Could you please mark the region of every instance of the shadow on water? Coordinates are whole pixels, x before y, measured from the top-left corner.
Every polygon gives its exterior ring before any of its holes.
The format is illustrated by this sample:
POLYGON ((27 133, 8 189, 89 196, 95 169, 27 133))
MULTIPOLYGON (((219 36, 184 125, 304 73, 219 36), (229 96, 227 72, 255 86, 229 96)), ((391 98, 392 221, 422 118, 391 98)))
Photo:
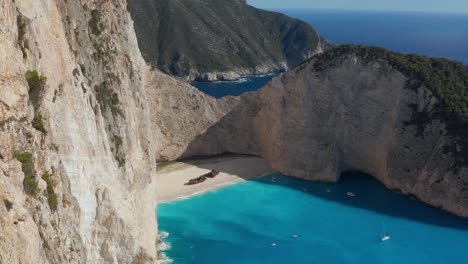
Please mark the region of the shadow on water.
POLYGON ((279 174, 275 174, 260 178, 254 181, 265 184, 278 184, 323 199, 362 209, 374 211, 380 214, 421 222, 427 224, 436 225, 450 228, 468 230, 468 219, 461 218, 416 200, 414 198, 386 189, 384 185, 368 175, 358 172, 346 172, 342 174, 340 182, 336 184, 316 183, 285 177, 279 174), (348 191, 356 195, 353 197, 347 195, 348 191), (274 183, 272 178, 276 178, 274 183))
MULTIPOLYGON (((323 199, 343 204, 349 206, 373 211, 382 214, 394 217, 403 218, 428 224, 458 229, 468 230, 468 219, 461 218, 421 202, 410 196, 403 195, 394 191, 389 190, 381 183, 376 180, 371 176, 358 172, 344 172, 339 183, 318 183, 287 177, 280 174, 271 174, 253 181, 264 184, 280 185, 297 191, 323 199), (355 193, 356 197, 351 197, 346 194, 349 192, 355 193)), ((229 174, 237 174, 236 169, 219 167, 214 164, 208 165, 195 160, 192 164, 198 167, 211 170, 216 169, 229 174)), ((225 157, 237 158, 244 155, 237 155, 231 154, 225 157)))
MULTIPOLYGON (((458 217, 444 211, 421 202, 410 196, 403 195, 397 192, 389 190, 381 183, 369 175, 358 172, 345 172, 342 175, 339 183, 317 183, 288 177, 275 173, 259 178, 253 181, 264 184, 279 185, 326 200, 343 204, 347 206, 373 211, 384 215, 401 218, 433 225, 457 229, 468 230, 468 219, 458 217), (355 193, 355 197, 351 197, 346 194, 349 192, 355 193)), ((226 168, 209 165, 197 161, 192 164, 208 170, 216 169, 229 174, 237 174, 236 168, 226 168)), ((230 154, 230 157, 234 158, 242 156, 230 154)))

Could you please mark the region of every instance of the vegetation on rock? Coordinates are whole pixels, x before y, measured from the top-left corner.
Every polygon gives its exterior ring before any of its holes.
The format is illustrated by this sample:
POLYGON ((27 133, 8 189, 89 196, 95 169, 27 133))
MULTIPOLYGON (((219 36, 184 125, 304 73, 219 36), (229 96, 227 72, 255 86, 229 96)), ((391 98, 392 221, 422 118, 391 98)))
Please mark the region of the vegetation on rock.
POLYGON ((446 146, 446 152, 451 154, 459 158, 457 164, 453 164, 455 169, 464 166, 468 167, 468 137, 466 137, 466 131, 468 131, 468 67, 459 62, 441 58, 430 58, 425 56, 413 54, 404 54, 387 50, 383 48, 349 44, 338 46, 314 57, 314 69, 317 71, 322 71, 333 65, 333 60, 336 58, 353 54, 367 61, 382 59, 386 61, 395 69, 401 72, 408 78, 407 87, 412 89, 416 89, 421 86, 427 87, 439 101, 432 112, 423 111, 419 113, 415 105, 409 105, 414 109, 412 119, 406 125, 417 125, 417 135, 422 136, 426 124, 434 120, 439 120, 445 124, 449 134, 456 141, 454 145, 446 146))
POLYGON ((125 164, 125 156, 122 150, 122 146, 123 142, 122 137, 115 135, 112 138, 112 142, 114 143, 115 149, 112 149, 114 154, 114 156, 117 161, 119 165, 119 167, 123 167, 125 164))
POLYGON ((36 181, 36 172, 34 168, 34 165, 32 161, 32 153, 28 152, 22 152, 24 153, 19 153, 16 155, 16 159, 22 163, 22 170, 24 174, 23 186, 25 193, 33 197, 37 197, 38 191, 38 185, 36 181))
POLYGON ((42 116, 39 114, 35 114, 32 123, 33 128, 41 132, 45 135, 47 135, 47 130, 46 130, 44 122, 42 116))
POLYGON ((107 82, 104 82, 99 85, 95 87, 96 97, 96 99, 99 103, 101 107, 103 112, 104 112, 109 108, 113 116, 115 117, 119 114, 122 118, 123 117, 123 113, 119 105, 119 100, 118 96, 109 86, 107 82))
POLYGON ((26 22, 23 16, 19 13, 18 12, 17 19, 17 28, 18 32, 17 43, 19 46, 22 52, 23 56, 23 58, 27 58, 27 54, 26 50, 28 45, 27 39, 25 38, 26 32, 26 22))
POLYGON ((51 146, 51 150, 55 150, 53 151, 59 152, 60 148, 58 147, 60 146, 54 143, 52 143, 51 146))
POLYGON ((91 17, 88 23, 89 27, 90 28, 92 33, 97 36, 100 36, 104 28, 104 24, 101 21, 101 15, 102 17, 100 10, 96 10, 96 9, 91 11, 91 17))
POLYGON ((25 74, 26 82, 27 80, 30 90, 30 91, 34 92, 39 91, 45 86, 47 78, 43 75, 40 75, 37 70, 28 70, 25 74))
POLYGON ((57 196, 55 193, 54 189, 56 185, 56 183, 52 178, 52 174, 49 173, 49 171, 45 171, 42 176, 42 178, 47 184, 46 196, 47 198, 50 209, 54 211, 57 210, 58 202, 57 196))
POLYGON ((25 74, 25 78, 28 84, 29 88, 29 98, 33 105, 35 109, 37 109, 39 105, 39 99, 42 92, 45 87, 45 86, 47 79, 44 75, 40 75, 37 70, 28 70, 25 74))
POLYGON ((164 72, 182 76, 187 75, 190 70, 202 72, 237 70, 241 68, 250 69, 265 63, 278 63, 286 61, 289 67, 293 67, 301 62, 316 49, 319 42, 319 36, 309 24, 296 19, 290 18, 282 14, 258 9, 248 5, 245 0, 210 0, 202 1, 180 0, 163 0, 159 1, 145 0, 128 1, 128 7, 134 21, 140 48, 147 62, 153 63, 164 72))

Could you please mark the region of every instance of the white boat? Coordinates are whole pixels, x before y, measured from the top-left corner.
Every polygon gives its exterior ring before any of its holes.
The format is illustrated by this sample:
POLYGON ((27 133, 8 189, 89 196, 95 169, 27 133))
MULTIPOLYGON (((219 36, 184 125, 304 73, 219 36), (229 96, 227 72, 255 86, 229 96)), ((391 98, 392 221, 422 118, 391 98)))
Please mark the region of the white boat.
POLYGON ((347 192, 347 195, 351 197, 355 197, 356 195, 352 192, 347 192))
POLYGON ((386 234, 388 235, 386 235, 383 237, 381 239, 382 242, 390 239, 390 235, 386 234))

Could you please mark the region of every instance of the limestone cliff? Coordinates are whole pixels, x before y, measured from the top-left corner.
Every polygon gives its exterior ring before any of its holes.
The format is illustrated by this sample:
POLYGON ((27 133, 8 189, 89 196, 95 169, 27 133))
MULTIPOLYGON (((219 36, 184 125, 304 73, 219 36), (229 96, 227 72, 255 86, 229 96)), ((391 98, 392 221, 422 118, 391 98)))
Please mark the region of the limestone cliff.
MULTIPOLYGON (((448 108, 447 98, 459 98, 467 88, 463 65, 449 62, 448 66, 461 71, 459 82, 444 81, 450 89, 449 97, 441 95, 439 90, 429 89, 424 82, 416 82, 413 76, 432 78, 439 83, 438 71, 434 69, 447 61, 393 53, 377 49, 355 49, 345 47, 313 58, 295 69, 281 75, 258 91, 246 94, 237 99, 227 97, 217 101, 211 97, 197 95, 197 109, 180 110, 191 103, 192 95, 179 96, 178 111, 192 112, 188 120, 197 125, 199 134, 181 132, 173 143, 167 130, 161 133, 166 136, 161 142, 172 142, 163 146, 165 160, 196 155, 210 155, 228 152, 258 155, 269 160, 273 168, 284 174, 309 180, 336 182, 343 171, 358 170, 374 176, 389 188, 400 190, 404 193, 414 195, 423 201, 461 216, 468 217, 468 200, 467 196, 468 172, 465 153, 466 130, 462 129, 466 124, 462 117, 453 117, 457 113, 448 114, 441 111, 448 108), (206 119, 202 113, 209 110, 221 108, 226 112, 226 103, 231 110, 221 118, 206 119), (399 60, 409 60, 417 65, 409 74, 399 60), (432 75, 424 75, 422 65, 427 62, 432 75), (382 55, 376 56, 366 53, 371 51, 382 55)), ((439 72, 450 77, 448 68, 439 72)), ((166 124, 170 124, 170 114, 166 113, 166 124)), ((466 100, 454 101, 466 104, 466 100)), ((164 130, 170 126, 160 126, 164 130)), ((463 105, 456 109, 464 109, 463 105)))
POLYGON ((149 121, 150 115, 145 84, 146 65, 139 52, 136 38, 125 1, 59 0, 0 0, 0 231, 0 263, 155 263, 157 228, 155 218, 155 137, 149 121))

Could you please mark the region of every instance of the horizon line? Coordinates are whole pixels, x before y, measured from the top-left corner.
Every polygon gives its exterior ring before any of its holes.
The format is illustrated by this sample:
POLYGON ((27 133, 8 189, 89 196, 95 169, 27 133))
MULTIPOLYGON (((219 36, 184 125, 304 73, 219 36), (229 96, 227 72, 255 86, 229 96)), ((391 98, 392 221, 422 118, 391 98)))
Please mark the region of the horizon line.
POLYGON ((413 13, 417 13, 438 14, 461 15, 468 15, 468 11, 466 12, 441 11, 437 11, 415 10, 402 10, 392 9, 388 10, 382 9, 357 9, 335 8, 320 8, 308 7, 304 8, 298 7, 275 7, 271 8, 267 7, 259 7, 251 5, 253 6, 253 7, 266 10, 273 10, 271 11, 278 10, 312 10, 335 11, 350 11, 373 12, 390 12, 413 13))

